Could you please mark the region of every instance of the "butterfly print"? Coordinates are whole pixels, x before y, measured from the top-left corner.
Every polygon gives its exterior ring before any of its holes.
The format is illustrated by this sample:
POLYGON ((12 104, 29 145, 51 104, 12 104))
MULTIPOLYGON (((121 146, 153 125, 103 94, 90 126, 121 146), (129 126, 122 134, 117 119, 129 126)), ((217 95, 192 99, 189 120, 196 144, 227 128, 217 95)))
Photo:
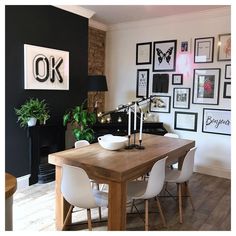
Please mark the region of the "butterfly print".
POLYGON ((157 48, 156 49, 158 58, 159 64, 160 65, 164 59, 165 59, 168 64, 169 64, 169 63, 171 59, 171 57, 173 50, 174 47, 170 47, 164 54, 161 49, 157 48))

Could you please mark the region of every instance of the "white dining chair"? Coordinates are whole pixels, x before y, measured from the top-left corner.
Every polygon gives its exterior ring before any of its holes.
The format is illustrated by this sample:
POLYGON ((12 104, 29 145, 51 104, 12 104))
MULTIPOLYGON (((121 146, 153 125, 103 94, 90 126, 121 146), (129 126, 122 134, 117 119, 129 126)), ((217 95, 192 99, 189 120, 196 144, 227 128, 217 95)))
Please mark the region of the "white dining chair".
POLYGON ((179 135, 178 135, 174 133, 167 133, 163 135, 166 137, 179 138, 179 135))
MULTIPOLYGON (((167 133, 163 135, 166 137, 176 138, 180 138, 178 137, 180 136, 174 133, 167 133)), ((178 163, 173 163, 175 164, 172 164, 169 166, 171 169, 178 168, 178 163)))
POLYGON ((189 199, 193 209, 194 209, 194 207, 192 197, 188 186, 188 182, 191 176, 192 176, 194 164, 194 158, 196 150, 196 147, 190 149, 186 155, 183 162, 181 170, 173 169, 174 170, 166 169, 166 175, 165 179, 166 183, 176 183, 177 185, 178 194, 179 208, 179 215, 180 223, 183 223, 182 204, 182 188, 183 184, 185 185, 189 199))
MULTIPOLYGON (((76 149, 77 148, 81 148, 89 145, 91 144, 86 140, 77 140, 74 145, 76 149)), ((92 186, 95 185, 97 190, 98 190, 100 189, 99 184, 100 183, 96 183, 94 180, 90 180, 90 181, 92 184, 92 186)), ((101 208, 100 207, 98 208, 99 214, 99 218, 101 221, 102 217, 101 208)))
POLYGON ((157 206, 159 210, 162 221, 165 227, 166 223, 160 203, 159 198, 158 200, 158 195, 161 191, 163 187, 165 178, 165 165, 167 157, 165 157, 154 164, 151 170, 150 175, 147 181, 136 181, 128 182, 127 187, 127 198, 128 202, 132 200, 131 212, 132 212, 134 201, 138 199, 142 199, 145 200, 145 230, 148 230, 148 224, 149 226, 148 217, 148 200, 152 198, 156 198, 157 202, 157 206))
POLYGON ((82 168, 66 165, 62 165, 62 176, 61 191, 65 200, 71 205, 65 219, 62 230, 64 230, 72 213, 74 206, 81 208, 87 209, 87 214, 88 226, 89 230, 92 230, 91 209, 101 207, 108 207, 108 193, 100 191, 96 189, 92 189, 91 185, 90 180, 86 172, 82 168))

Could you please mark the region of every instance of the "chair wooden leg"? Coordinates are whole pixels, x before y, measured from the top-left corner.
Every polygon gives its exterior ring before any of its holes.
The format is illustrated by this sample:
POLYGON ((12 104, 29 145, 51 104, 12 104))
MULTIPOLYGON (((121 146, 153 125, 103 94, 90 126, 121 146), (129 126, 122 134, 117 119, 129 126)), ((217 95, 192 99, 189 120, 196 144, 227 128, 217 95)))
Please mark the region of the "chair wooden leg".
POLYGON ((177 184, 178 188, 178 192, 179 204, 179 215, 180 223, 183 223, 182 206, 182 189, 181 188, 182 184, 180 183, 177 184))
POLYGON ((160 214, 164 227, 166 227, 166 221, 162 210, 160 202, 158 197, 156 197, 157 202, 157 206, 159 210, 160 214))
POLYGON ((91 214, 91 209, 87 209, 87 213, 88 227, 89 231, 92 231, 92 227, 91 214))
POLYGON ((185 182, 186 187, 187 191, 190 201, 190 202, 192 206, 193 210, 195 210, 195 208, 193 202, 192 196, 190 192, 189 187, 187 182, 185 182))
POLYGON ((148 224, 149 226, 148 217, 148 212, 149 214, 148 209, 148 201, 146 198, 145 203, 145 231, 148 231, 148 224))
POLYGON ((133 211, 134 203, 135 203, 135 199, 132 200, 132 201, 130 213, 134 212, 133 211))
MULTIPOLYGON (((99 215, 99 219, 101 222, 102 218, 101 207, 98 208, 99 215)), ((99 184, 98 183, 94 183, 96 184, 96 189, 99 190, 99 184)))
POLYGON ((73 205, 70 205, 70 207, 67 214, 63 225, 62 230, 63 232, 65 230, 66 226, 71 215, 72 211, 74 207, 73 205))

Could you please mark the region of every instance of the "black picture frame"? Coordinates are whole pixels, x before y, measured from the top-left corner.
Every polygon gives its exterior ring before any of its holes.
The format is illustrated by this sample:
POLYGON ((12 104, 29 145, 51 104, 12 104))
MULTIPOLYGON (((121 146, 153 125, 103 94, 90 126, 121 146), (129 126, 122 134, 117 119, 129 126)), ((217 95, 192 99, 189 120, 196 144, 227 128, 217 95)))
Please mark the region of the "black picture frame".
POLYGON ((219 104, 220 83, 221 68, 203 68, 201 69, 194 69, 193 86, 192 99, 192 103, 195 104, 217 105, 219 104))
POLYGON ((231 135, 231 110, 225 109, 217 109, 207 108, 203 108, 202 128, 202 132, 204 133, 208 133, 224 135, 231 135))
POLYGON ((198 113, 192 112, 181 112, 177 111, 175 112, 174 129, 178 130, 182 130, 187 131, 197 132, 197 125, 198 113))
POLYGON ((176 54, 177 40, 168 40, 164 41, 155 41, 153 45, 153 72, 154 72, 175 71, 176 63, 176 54))
POLYGON ((172 85, 182 85, 183 83, 183 74, 172 74, 172 85))
POLYGON ((149 106, 150 112, 165 113, 170 113, 171 107, 171 96, 165 96, 161 95, 160 97, 158 94, 158 100, 157 98, 154 102, 150 102, 149 106))
POLYGON ((136 65, 140 65, 151 64, 151 60, 152 46, 152 42, 145 42, 143 43, 137 43, 136 46, 136 65))
POLYGON ((214 54, 214 37, 205 37, 201 38, 195 38, 194 43, 194 63, 211 63, 213 62, 214 54))
POLYGON ((148 97, 149 91, 149 69, 138 69, 137 72, 137 76, 136 93, 136 97, 148 97))
POLYGON ((191 89, 189 88, 184 88, 180 87, 182 88, 174 88, 173 91, 173 108, 184 109, 189 109, 190 107, 190 95, 191 89))
POLYGON ((224 82, 224 85, 223 98, 231 98, 231 82, 224 82))
POLYGON ((225 79, 231 79, 231 64, 226 64, 225 67, 225 79))
POLYGON ((220 61, 230 61, 231 59, 231 34, 229 33, 225 34, 220 34, 218 37, 218 45, 217 60, 220 61))

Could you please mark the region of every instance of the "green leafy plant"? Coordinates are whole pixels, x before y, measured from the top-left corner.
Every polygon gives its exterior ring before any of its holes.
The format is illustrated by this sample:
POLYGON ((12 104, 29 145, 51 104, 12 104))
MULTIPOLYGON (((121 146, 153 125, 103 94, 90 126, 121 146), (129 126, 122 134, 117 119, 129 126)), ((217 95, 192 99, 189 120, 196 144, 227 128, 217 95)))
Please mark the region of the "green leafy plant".
POLYGON ((40 124, 45 124, 46 121, 50 118, 49 111, 48 106, 47 108, 47 104, 44 99, 40 101, 39 99, 29 98, 24 104, 23 103, 19 109, 15 108, 14 107, 17 117, 18 115, 18 122, 20 122, 20 126, 23 127, 27 127, 29 119, 33 117, 37 119, 38 120, 40 124))
POLYGON ((71 124, 72 128, 73 134, 76 140, 87 140, 88 142, 92 142, 94 138, 94 133, 91 127, 91 126, 95 124, 96 120, 96 116, 95 113, 89 112, 84 108, 84 107, 86 100, 81 104, 83 105, 79 106, 76 106, 64 114, 63 119, 63 125, 65 126, 69 123, 71 124))

